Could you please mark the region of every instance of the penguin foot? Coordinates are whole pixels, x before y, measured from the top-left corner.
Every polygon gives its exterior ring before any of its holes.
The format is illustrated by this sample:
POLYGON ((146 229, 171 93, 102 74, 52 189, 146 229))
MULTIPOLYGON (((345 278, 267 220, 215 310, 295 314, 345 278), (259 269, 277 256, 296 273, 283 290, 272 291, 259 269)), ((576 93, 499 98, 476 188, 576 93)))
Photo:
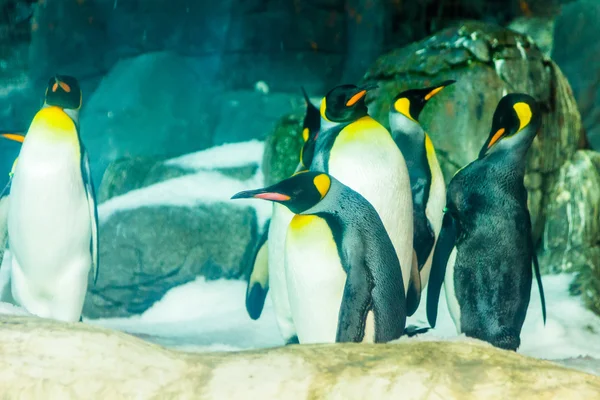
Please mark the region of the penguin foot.
POLYGON ((406 336, 411 337, 421 334, 425 333, 430 329, 432 328, 428 327, 418 327, 414 325, 410 325, 405 328, 404 333, 406 336))
POLYGON ((294 335, 294 336, 290 338, 286 341, 285 345, 299 344, 299 340, 297 336, 298 335, 294 335))

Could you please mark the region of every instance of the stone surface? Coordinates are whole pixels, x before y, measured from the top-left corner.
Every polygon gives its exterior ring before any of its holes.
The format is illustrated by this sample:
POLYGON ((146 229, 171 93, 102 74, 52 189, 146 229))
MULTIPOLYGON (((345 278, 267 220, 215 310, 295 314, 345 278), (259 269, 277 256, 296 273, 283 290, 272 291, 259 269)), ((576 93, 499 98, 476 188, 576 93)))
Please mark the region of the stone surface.
POLYGON ((593 149, 600 150, 600 43, 598 39, 600 35, 600 2, 596 0, 578 0, 565 5, 556 20, 554 34, 554 42, 552 57, 564 72, 571 85, 580 110, 588 141, 593 149))
POLYGON ((371 115, 388 127, 388 114, 391 100, 397 93, 408 88, 430 86, 447 79, 456 79, 457 83, 447 88, 429 102, 419 119, 432 138, 447 183, 455 171, 475 159, 491 128, 491 118, 499 100, 506 92, 526 92, 542 104, 542 127, 529 152, 527 174, 536 173, 542 180, 539 190, 529 187, 529 203, 536 240, 540 237, 544 222, 542 211, 546 176, 555 174, 562 165, 577 149, 581 133, 580 117, 568 83, 557 66, 550 60, 525 36, 498 26, 476 22, 468 22, 457 28, 446 29, 422 41, 384 55, 366 72, 364 81, 377 83, 380 87, 366 96, 371 115))
POLYGON ((297 113, 284 116, 280 119, 271 135, 266 140, 263 158, 262 168, 265 179, 265 185, 270 185, 287 178, 293 174, 298 164, 300 151, 303 144, 302 133, 302 127, 304 115, 304 111, 297 113))
MULTIPOLYGON (((600 266, 600 171, 594 163, 600 162, 600 152, 579 150, 561 169, 547 200, 546 213, 546 222, 544 230, 544 243, 541 255, 542 266, 549 272, 593 271, 600 266)), ((600 275, 597 276, 598 283, 600 286, 600 275)))
POLYGON ((0 391, 7 397, 31 398, 38 397, 69 399, 82 398, 169 398, 240 399, 251 398, 304 399, 308 398, 379 399, 457 399, 478 398, 495 399, 518 398, 536 399, 567 398, 596 399, 600 390, 600 377, 498 349, 478 341, 437 342, 433 341, 403 340, 398 343, 383 345, 347 344, 325 345, 297 345, 246 352, 189 354, 168 350, 122 333, 94 327, 83 323, 67 324, 35 318, 14 316, 0 318, 0 366, 4 372, 0 377, 0 391))
POLYGON ((512 21, 507 27, 522 34, 530 36, 546 57, 550 57, 553 45, 554 23, 554 16, 549 17, 519 17, 512 21))
POLYGON ((112 161, 125 156, 150 156, 171 157, 206 148, 211 145, 214 123, 211 110, 206 107, 211 101, 211 92, 206 90, 198 96, 198 88, 204 87, 204 80, 199 76, 194 60, 163 51, 162 53, 150 53, 131 59, 120 61, 102 81, 100 85, 87 102, 81 118, 82 140, 90 150, 90 162, 95 185, 98 186, 105 169, 112 161))
POLYGON ((96 286, 90 284, 83 311, 84 316, 92 318, 107 317, 118 317, 141 313, 162 297, 169 289, 193 280, 199 275, 211 279, 230 279, 243 277, 249 264, 248 257, 257 237, 257 218, 253 208, 217 202, 210 204, 202 204, 192 207, 170 206, 142 207, 116 212, 100 225, 100 249, 101 269, 96 286))

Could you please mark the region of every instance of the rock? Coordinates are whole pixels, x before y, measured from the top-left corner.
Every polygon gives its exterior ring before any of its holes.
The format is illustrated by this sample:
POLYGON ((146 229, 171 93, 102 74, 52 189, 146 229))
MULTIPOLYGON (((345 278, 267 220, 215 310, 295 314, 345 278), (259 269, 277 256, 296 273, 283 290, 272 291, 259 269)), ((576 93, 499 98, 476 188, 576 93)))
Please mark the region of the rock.
POLYGON ((100 85, 88 101, 81 118, 82 140, 89 149, 92 174, 97 187, 106 168, 113 161, 125 156, 147 156, 172 157, 209 147, 212 141, 212 133, 214 125, 210 108, 212 93, 205 89, 199 94, 199 88, 205 87, 204 80, 199 77, 193 60, 172 53, 165 52, 147 54, 134 58, 120 61, 102 81, 100 85))
POLYGON ((458 169, 475 159, 490 130, 492 116, 498 102, 504 93, 518 91, 528 93, 541 103, 543 112, 541 129, 528 155, 527 175, 538 174, 536 180, 543 179, 537 190, 529 186, 529 204, 536 241, 540 236, 544 225, 542 209, 547 177, 552 176, 577 149, 581 131, 580 117, 568 83, 557 66, 550 60, 525 36, 498 26, 477 22, 468 22, 457 28, 448 28, 422 41, 382 56, 365 74, 364 81, 377 83, 380 87, 366 96, 371 114, 381 123, 389 127, 388 114, 392 98, 399 92, 408 88, 429 86, 447 79, 456 79, 457 83, 447 88, 431 100, 421 115, 420 120, 432 138, 447 183, 458 169))
POLYGON ((124 194, 135 189, 141 188, 145 178, 150 170, 160 159, 156 157, 124 157, 110 163, 105 171, 97 193, 97 202, 101 203, 113 197, 124 194))
POLYGON ((560 398, 596 399, 600 390, 600 377, 496 348, 475 340, 448 342, 405 340, 391 344, 357 344, 297 345, 243 352, 187 354, 180 351, 167 350, 124 333, 99 328, 83 323, 69 324, 36 318, 12 316, 0 318, 0 368, 7 372, 0 377, 0 390, 5 396, 35 398, 41 393, 48 398, 190 398, 217 399, 269 398, 302 399, 310 398, 377 399, 418 399, 431 398, 458 399, 474 397, 492 399, 517 398, 537 399, 560 398))
POLYGON ((211 279, 233 279, 245 276, 249 260, 249 251, 253 248, 257 235, 257 218, 253 208, 224 203, 214 203, 187 207, 179 206, 150 206, 131 209, 113 214, 100 224, 100 248, 101 268, 97 284, 89 287, 83 311, 84 316, 91 318, 127 316, 144 312, 170 289, 193 280, 199 275, 211 279))
MULTIPOLYGON (((546 214, 546 223, 544 229, 544 243, 541 255, 541 263, 544 269, 550 272, 571 272, 580 271, 587 275, 600 265, 600 171, 594 163, 600 162, 600 153, 581 150, 576 152, 572 159, 564 164, 560 170, 554 186, 547 199, 546 214)), ((600 273, 596 279, 600 289, 600 273)), ((599 290, 596 295, 600 296, 599 290)))
POLYGON ((600 3, 596 0, 578 0, 563 6, 562 10, 555 23, 552 57, 562 70, 569 81, 578 104, 588 141, 593 149, 600 150, 600 43, 597 39, 600 35, 600 3))
POLYGON ((519 33, 529 36, 532 40, 540 49, 544 55, 544 56, 549 57, 552 52, 554 27, 554 16, 550 17, 519 17, 512 21, 507 27, 519 33))
POLYGON ((270 185, 287 178, 293 174, 298 164, 300 151, 303 144, 302 133, 302 129, 304 114, 304 110, 299 113, 287 115, 280 119, 272 134, 268 136, 265 146, 262 165, 262 169, 265 179, 265 185, 270 185))

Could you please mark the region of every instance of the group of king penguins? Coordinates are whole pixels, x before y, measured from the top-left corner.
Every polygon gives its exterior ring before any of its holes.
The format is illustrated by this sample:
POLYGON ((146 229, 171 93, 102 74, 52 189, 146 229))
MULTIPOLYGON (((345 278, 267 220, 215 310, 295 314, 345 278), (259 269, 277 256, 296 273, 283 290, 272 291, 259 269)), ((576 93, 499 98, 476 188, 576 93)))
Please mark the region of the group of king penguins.
POLYGON ((4 290, 2 300, 19 305, 31 314, 46 318, 69 322, 81 321, 83 304, 88 285, 88 277, 91 270, 95 284, 98 274, 98 216, 87 151, 81 141, 79 126, 79 113, 82 103, 82 94, 77 78, 58 74, 49 79, 41 109, 36 113, 25 135, 2 132, 1 137, 22 143, 18 155, 14 161, 8 182, 0 196, 0 239, 9 251, 4 253, 2 268, 10 269, 8 289, 4 290))
POLYGON ((333 88, 322 98, 319 107, 313 105, 303 89, 306 107, 302 133, 303 144, 295 174, 269 187, 237 193, 231 199, 261 199, 273 202, 272 214, 257 245, 246 295, 246 309, 252 319, 259 319, 269 291, 279 330, 286 344, 353 342, 381 343, 427 331, 429 327, 410 330, 406 326, 407 317, 415 313, 421 301, 421 294, 427 286, 426 309, 429 326, 435 327, 442 284, 445 289, 448 308, 458 333, 489 342, 496 347, 516 351, 520 344, 520 335, 529 303, 534 269, 540 294, 544 323, 546 316, 543 288, 533 241, 524 180, 527 153, 541 125, 540 107, 530 95, 519 93, 506 94, 498 103, 491 122, 491 130, 476 159, 456 172, 449 184, 445 183, 432 140, 419 122, 419 116, 429 100, 456 82, 451 80, 432 87, 410 89, 398 94, 391 102, 389 113, 389 130, 370 116, 365 99, 378 85, 341 85, 333 88))

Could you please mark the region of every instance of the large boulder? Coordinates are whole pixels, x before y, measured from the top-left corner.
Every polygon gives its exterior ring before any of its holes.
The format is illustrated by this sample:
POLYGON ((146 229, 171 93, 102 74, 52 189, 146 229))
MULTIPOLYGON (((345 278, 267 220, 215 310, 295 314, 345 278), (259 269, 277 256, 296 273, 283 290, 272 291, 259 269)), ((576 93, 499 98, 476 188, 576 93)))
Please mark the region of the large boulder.
POLYGON ((551 272, 557 272, 594 271, 600 264, 600 153, 581 150, 576 152, 572 159, 564 164, 560 170, 553 187, 547 198, 546 213, 546 224, 544 228, 544 244, 541 255, 542 266, 551 272))
POLYGON ((233 279, 245 277, 251 264, 251 252, 257 240, 257 232, 270 211, 269 203, 247 200, 229 201, 230 197, 238 191, 263 186, 263 179, 258 164, 262 156, 263 144, 257 141, 222 146, 168 160, 123 160, 108 170, 100 187, 99 195, 105 200, 99 207, 101 268, 96 286, 90 283, 83 313, 89 318, 124 316, 142 313, 172 288, 203 276, 208 279, 233 279))
POLYGON ((153 156, 172 157, 206 148, 211 145, 214 122, 210 108, 212 92, 206 88, 206 82, 199 74, 195 60, 167 52, 145 54, 136 58, 121 60, 102 81, 100 85, 88 100, 83 99, 86 105, 81 118, 82 140, 90 150, 90 160, 94 183, 98 185, 107 166, 113 161, 125 156, 153 156))
POLYGON ((475 340, 449 342, 406 340, 384 345, 360 344, 298 345, 244 352, 188 354, 163 348, 123 333, 98 328, 85 324, 69 324, 29 317, 10 316, 0 318, 0 367, 4 373, 0 375, 0 390, 5 397, 33 398, 38 397, 69 399, 84 398, 178 398, 229 399, 261 398, 302 399, 311 398, 376 399, 425 399, 434 398, 455 399, 478 398, 495 399, 518 398, 536 399, 565 398, 594 399, 600 392, 600 378, 589 374, 496 348, 475 340))
POLYGON ((557 66, 526 36, 498 26, 477 22, 467 22, 455 28, 449 28, 419 42, 380 57, 365 75, 364 81, 377 83, 380 87, 366 96, 371 114, 385 126, 389 126, 388 114, 393 96, 408 88, 429 86, 447 79, 456 79, 457 83, 449 87, 429 102, 419 118, 432 139, 447 183, 457 170, 475 159, 491 128, 492 115, 500 98, 507 92, 526 92, 542 104, 542 127, 529 153, 526 180, 535 239, 540 237, 544 224, 542 209, 547 177, 556 173, 577 149, 581 133, 580 117, 568 83, 557 66))
POLYGON ((555 23, 552 57, 564 72, 571 85, 580 110, 588 141, 593 149, 600 150, 600 43, 598 39, 600 35, 600 2, 596 0, 578 0, 564 6, 555 23))

